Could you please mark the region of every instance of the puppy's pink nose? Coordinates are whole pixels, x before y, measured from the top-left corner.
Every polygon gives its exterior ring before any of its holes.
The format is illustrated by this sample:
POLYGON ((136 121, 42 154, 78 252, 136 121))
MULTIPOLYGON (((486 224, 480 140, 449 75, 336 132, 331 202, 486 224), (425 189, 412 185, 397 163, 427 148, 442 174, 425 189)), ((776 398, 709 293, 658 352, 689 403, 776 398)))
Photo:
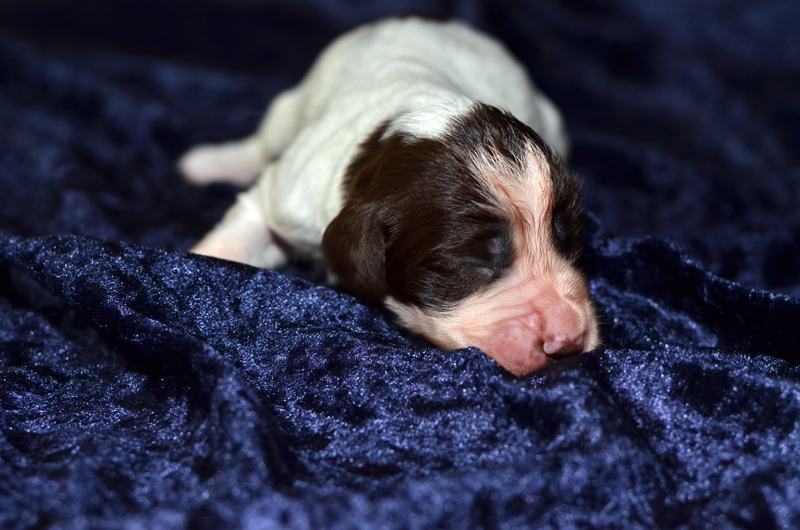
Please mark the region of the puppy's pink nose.
POLYGON ((585 341, 584 334, 581 334, 571 338, 569 338, 562 336, 557 336, 550 339, 543 343, 543 349, 546 354, 553 357, 566 357, 578 354, 583 351, 585 341))
POLYGON ((552 357, 564 357, 584 352, 586 330, 578 313, 572 305, 563 300, 546 308, 543 312, 544 329, 541 336, 542 342, 542 348, 545 354, 552 357))

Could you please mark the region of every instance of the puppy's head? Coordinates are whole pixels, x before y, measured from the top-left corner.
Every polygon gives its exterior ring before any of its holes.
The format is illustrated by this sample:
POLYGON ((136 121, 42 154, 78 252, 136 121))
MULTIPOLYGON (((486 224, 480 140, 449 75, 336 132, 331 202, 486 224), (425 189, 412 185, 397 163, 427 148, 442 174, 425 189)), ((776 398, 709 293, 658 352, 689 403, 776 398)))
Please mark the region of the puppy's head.
POLYGON ((344 285, 367 301, 385 304, 404 326, 444 349, 477 346, 517 376, 544 367, 550 360, 591 350, 599 344, 598 328, 586 281, 575 265, 582 247, 580 184, 557 155, 529 127, 496 108, 477 103, 459 104, 457 112, 438 109, 386 123, 367 140, 350 166, 344 182, 345 207, 326 230, 321 247, 331 270, 344 285))

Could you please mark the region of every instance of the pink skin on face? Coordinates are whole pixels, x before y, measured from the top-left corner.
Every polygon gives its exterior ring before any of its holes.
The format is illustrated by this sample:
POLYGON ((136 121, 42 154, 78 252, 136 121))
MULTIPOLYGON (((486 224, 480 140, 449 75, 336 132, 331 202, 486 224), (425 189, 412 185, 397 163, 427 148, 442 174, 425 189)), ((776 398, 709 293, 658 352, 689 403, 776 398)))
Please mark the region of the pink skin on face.
POLYGON ((531 311, 518 317, 501 321, 492 326, 484 339, 488 341, 478 340, 479 347, 504 367, 517 376, 540 369, 554 360, 581 353, 596 346, 596 331, 587 324, 587 318, 580 313, 589 313, 588 309, 572 302, 562 300, 546 305, 531 303, 531 311))
POLYGON ((395 312, 402 323, 410 329, 419 333, 438 346, 447 349, 453 349, 474 346, 479 348, 514 375, 522 375, 542 368, 554 360, 592 350, 599 345, 599 334, 593 306, 589 298, 585 282, 581 274, 565 264, 550 273, 519 280, 519 274, 513 274, 488 291, 468 299, 453 311, 437 314, 426 314, 418 309, 387 300, 387 306, 395 312))

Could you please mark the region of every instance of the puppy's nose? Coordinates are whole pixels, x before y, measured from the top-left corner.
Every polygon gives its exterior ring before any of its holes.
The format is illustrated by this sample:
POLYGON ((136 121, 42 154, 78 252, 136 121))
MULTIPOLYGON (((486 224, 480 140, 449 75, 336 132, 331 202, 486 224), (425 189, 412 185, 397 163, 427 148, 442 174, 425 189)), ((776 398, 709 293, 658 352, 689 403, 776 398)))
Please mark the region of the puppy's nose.
POLYGON ((565 357, 583 352, 586 339, 586 330, 576 309, 566 301, 563 300, 548 307, 542 316, 544 327, 541 337, 543 352, 552 357, 565 357))
POLYGON ((584 349, 585 337, 584 333, 570 338, 564 336, 554 336, 543 343, 543 351, 549 356, 559 358, 567 357, 581 353, 584 349))

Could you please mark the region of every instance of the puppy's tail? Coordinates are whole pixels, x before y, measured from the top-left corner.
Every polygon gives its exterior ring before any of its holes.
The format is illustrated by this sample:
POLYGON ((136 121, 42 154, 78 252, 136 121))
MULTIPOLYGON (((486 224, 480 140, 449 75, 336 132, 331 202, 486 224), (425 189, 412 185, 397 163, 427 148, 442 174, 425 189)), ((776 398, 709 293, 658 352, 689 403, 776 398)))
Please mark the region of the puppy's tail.
POLYGON ((196 146, 183 155, 178 162, 178 168, 188 182, 199 185, 204 185, 216 182, 222 182, 244 187, 251 185, 258 177, 265 164, 261 146, 256 137, 250 137, 243 140, 218 144, 209 144, 196 146))

